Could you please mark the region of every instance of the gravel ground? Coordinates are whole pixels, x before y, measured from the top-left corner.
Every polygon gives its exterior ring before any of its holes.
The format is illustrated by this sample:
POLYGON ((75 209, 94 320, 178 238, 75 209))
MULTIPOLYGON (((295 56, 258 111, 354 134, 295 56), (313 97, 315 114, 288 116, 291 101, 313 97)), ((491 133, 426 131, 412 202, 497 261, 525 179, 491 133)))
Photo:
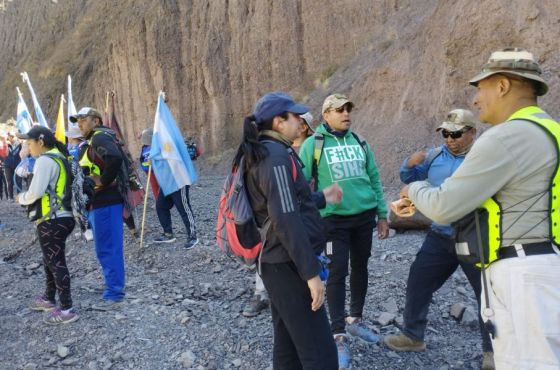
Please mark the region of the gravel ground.
MULTIPOLYGON (((44 276, 40 250, 31 224, 26 220, 23 209, 12 202, 0 201, 0 287, 0 369, 271 369, 272 332, 269 311, 249 320, 241 315, 244 304, 251 298, 255 274, 219 252, 214 239, 216 208, 223 177, 204 176, 190 191, 201 242, 196 248, 186 251, 182 246, 185 236, 178 214, 173 211, 175 229, 179 241, 165 245, 147 244, 143 250, 129 233, 125 233, 125 250, 127 281, 127 303, 121 310, 110 312, 93 311, 90 307, 101 299, 103 281, 92 243, 87 243, 78 235, 70 236, 67 248, 67 259, 72 278, 73 301, 81 317, 77 322, 64 326, 48 326, 42 322, 41 314, 29 310, 28 305, 44 288, 44 276)), ((478 369, 481 359, 481 346, 475 319, 466 314, 460 323, 449 315, 452 304, 463 304, 471 314, 475 310, 476 302, 464 275, 458 271, 434 297, 429 316, 430 321, 426 338, 428 349, 425 353, 395 353, 376 345, 367 345, 355 340, 351 342, 354 369, 478 369)), ((369 264, 370 278, 364 318, 373 329, 382 334, 394 333, 401 322, 408 269, 426 233, 409 231, 380 242, 374 238, 373 254, 369 264)), ((147 242, 161 231, 150 199, 146 224, 147 242)))

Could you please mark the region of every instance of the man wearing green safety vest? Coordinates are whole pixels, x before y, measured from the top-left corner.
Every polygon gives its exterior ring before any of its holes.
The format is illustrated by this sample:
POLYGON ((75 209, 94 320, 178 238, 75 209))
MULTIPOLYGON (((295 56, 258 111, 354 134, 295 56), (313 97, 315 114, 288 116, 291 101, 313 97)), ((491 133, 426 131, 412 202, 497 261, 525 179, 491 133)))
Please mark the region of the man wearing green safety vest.
POLYGON ((486 260, 490 262, 485 273, 488 284, 488 300, 482 295, 483 319, 495 325, 495 335, 493 342, 496 369, 560 369, 560 251, 558 247, 560 231, 558 157, 560 138, 560 125, 537 105, 537 97, 546 94, 548 87, 541 75, 541 69, 532 54, 523 49, 511 48, 494 52, 479 74, 470 81, 478 90, 474 99, 481 121, 494 125, 477 140, 460 168, 439 187, 433 187, 427 182, 414 182, 402 191, 402 195, 408 195, 419 210, 438 223, 448 223, 459 219, 478 208, 487 211, 487 217, 480 220, 481 244, 487 246, 486 260))

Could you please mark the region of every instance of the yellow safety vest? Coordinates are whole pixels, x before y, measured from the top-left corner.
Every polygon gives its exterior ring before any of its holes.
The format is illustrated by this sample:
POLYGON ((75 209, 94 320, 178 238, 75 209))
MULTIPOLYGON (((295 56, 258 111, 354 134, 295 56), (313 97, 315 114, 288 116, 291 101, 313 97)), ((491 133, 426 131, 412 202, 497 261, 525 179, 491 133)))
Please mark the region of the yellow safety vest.
MULTIPOLYGON (((560 246, 560 194, 559 190, 560 178, 559 168, 560 164, 560 124, 554 120, 545 112, 540 108, 536 106, 530 106, 519 110, 509 117, 507 121, 516 120, 525 120, 533 123, 540 127, 551 137, 555 144, 557 157, 556 168, 551 179, 549 189, 549 219, 552 241, 555 245, 560 246)), ((484 259, 489 262, 484 267, 498 259, 498 251, 502 244, 503 235, 502 232, 502 211, 501 206, 493 197, 486 200, 479 208, 484 210, 488 213, 487 224, 487 230, 489 231, 481 236, 488 239, 482 242, 488 246, 488 254, 484 259)), ((481 267, 479 262, 476 267, 481 267)))
POLYGON ((48 220, 53 215, 51 214, 59 210, 63 210, 70 211, 71 209, 70 201, 71 191, 69 182, 70 178, 67 172, 67 168, 63 161, 64 157, 57 148, 53 148, 44 154, 55 161, 59 167, 59 173, 54 190, 47 188, 47 192, 40 198, 40 218, 35 222, 39 223, 48 220))

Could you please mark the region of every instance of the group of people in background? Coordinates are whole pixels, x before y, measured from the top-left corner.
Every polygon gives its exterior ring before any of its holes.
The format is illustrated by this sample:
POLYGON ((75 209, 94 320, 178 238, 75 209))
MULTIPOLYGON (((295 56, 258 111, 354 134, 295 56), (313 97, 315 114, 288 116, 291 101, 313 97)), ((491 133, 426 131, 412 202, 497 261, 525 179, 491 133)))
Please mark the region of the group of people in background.
POLYGON ((232 166, 245 165, 247 192, 258 226, 269 223, 260 260, 255 295, 243 312, 245 316, 254 316, 270 304, 274 332, 273 365, 274 369, 350 369, 352 360, 349 335, 371 344, 381 342, 392 351, 426 351, 425 333, 429 308, 433 295, 460 265, 472 287, 479 305, 483 369, 556 369, 560 367, 560 289, 557 284, 560 272, 560 218, 558 211, 560 200, 556 184, 560 179, 560 125, 538 106, 537 97, 546 94, 548 87, 532 54, 523 49, 511 48, 494 52, 479 74, 469 82, 478 89, 474 101, 482 122, 493 126, 477 139, 480 125, 468 109, 453 108, 436 130, 442 137, 443 145, 414 153, 405 159, 400 169, 401 180, 405 183, 401 196, 434 221, 410 269, 404 305, 404 322, 401 333, 380 338, 370 329, 362 315, 368 286, 368 266, 374 227, 380 240, 388 236, 387 211, 375 158, 369 144, 351 129, 351 113, 356 105, 343 94, 332 94, 325 99, 321 112, 322 120, 314 131, 308 119, 310 110, 282 92, 267 93, 257 101, 253 113, 244 120, 243 137, 232 166), (321 204, 316 196, 334 183, 338 184, 341 197, 321 204), (330 272, 323 287, 321 281, 322 257, 328 257, 330 272), (350 307, 346 310, 346 279, 349 274, 350 307), (325 291, 329 317, 323 306, 325 291), (308 136, 301 145, 300 136, 308 136))
MULTIPOLYGON (((29 187, 24 191, 16 192, 15 200, 27 209, 29 219, 35 223, 42 252, 46 279, 46 291, 37 297, 30 306, 31 310, 47 312, 43 322, 50 324, 67 324, 75 321, 80 317, 73 307, 70 289, 70 276, 65 257, 66 240, 74 228, 75 218, 79 220, 80 197, 87 193, 86 213, 87 218, 81 227, 87 240, 93 239, 96 253, 105 281, 105 288, 101 300, 90 307, 94 310, 105 311, 118 309, 124 304, 125 290, 125 265, 123 249, 123 222, 135 228, 131 214, 125 211, 129 197, 129 164, 121 142, 115 132, 104 126, 102 116, 96 109, 85 107, 69 118, 73 124, 66 133, 67 143, 57 141, 52 131, 46 127, 35 125, 26 134, 16 133, 17 138, 9 136, 8 161, 9 168, 13 168, 9 159, 16 156, 22 147, 18 140, 27 148, 31 157, 36 159, 33 169, 24 177, 29 178, 29 187), (91 183, 91 193, 86 192, 87 185, 91 183), (76 178, 80 178, 78 187, 76 189, 76 178), (57 294, 59 303, 55 303, 57 294)), ((187 229, 186 249, 193 248, 198 242, 187 186, 176 193, 165 196, 161 191, 156 192, 157 211, 163 230, 164 241, 169 242, 168 235, 172 235, 170 209, 174 205, 178 208, 187 229)), ((149 153, 144 150, 141 159, 143 165, 148 159, 149 153)), ((153 183, 157 188, 157 179, 152 175, 153 183)), ((161 242, 157 237, 154 242, 161 242)))

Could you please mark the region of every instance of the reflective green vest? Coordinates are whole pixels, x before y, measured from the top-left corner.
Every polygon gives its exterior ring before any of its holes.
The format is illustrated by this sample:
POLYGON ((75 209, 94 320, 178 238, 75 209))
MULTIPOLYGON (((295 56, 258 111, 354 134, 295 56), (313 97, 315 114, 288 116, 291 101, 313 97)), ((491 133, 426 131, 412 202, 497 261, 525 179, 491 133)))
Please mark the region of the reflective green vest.
POLYGON ((51 189, 49 184, 46 192, 38 201, 40 205, 37 216, 36 222, 39 223, 50 219, 53 213, 59 210, 71 211, 71 176, 68 172, 68 164, 62 153, 58 149, 54 148, 43 154, 43 155, 47 156, 55 161, 59 167, 59 174, 56 183, 55 189, 51 189))
MULTIPOLYGON (((516 120, 525 120, 533 123, 544 130, 551 138, 555 144, 557 158, 556 167, 550 181, 549 190, 549 221, 551 233, 551 240, 555 245, 560 246, 560 190, 559 192, 560 176, 559 170, 560 162, 560 124, 552 119, 549 115, 540 108, 536 106, 530 106, 519 110, 509 117, 507 121, 516 120)), ((483 209, 488 212, 487 225, 488 232, 481 236, 488 239, 482 242, 488 246, 488 256, 485 256, 485 260, 490 264, 498 259, 498 251, 501 246, 503 236, 502 231, 502 213, 501 206, 494 197, 486 200, 479 208, 483 209)), ((480 262, 476 266, 481 267, 480 262)))

